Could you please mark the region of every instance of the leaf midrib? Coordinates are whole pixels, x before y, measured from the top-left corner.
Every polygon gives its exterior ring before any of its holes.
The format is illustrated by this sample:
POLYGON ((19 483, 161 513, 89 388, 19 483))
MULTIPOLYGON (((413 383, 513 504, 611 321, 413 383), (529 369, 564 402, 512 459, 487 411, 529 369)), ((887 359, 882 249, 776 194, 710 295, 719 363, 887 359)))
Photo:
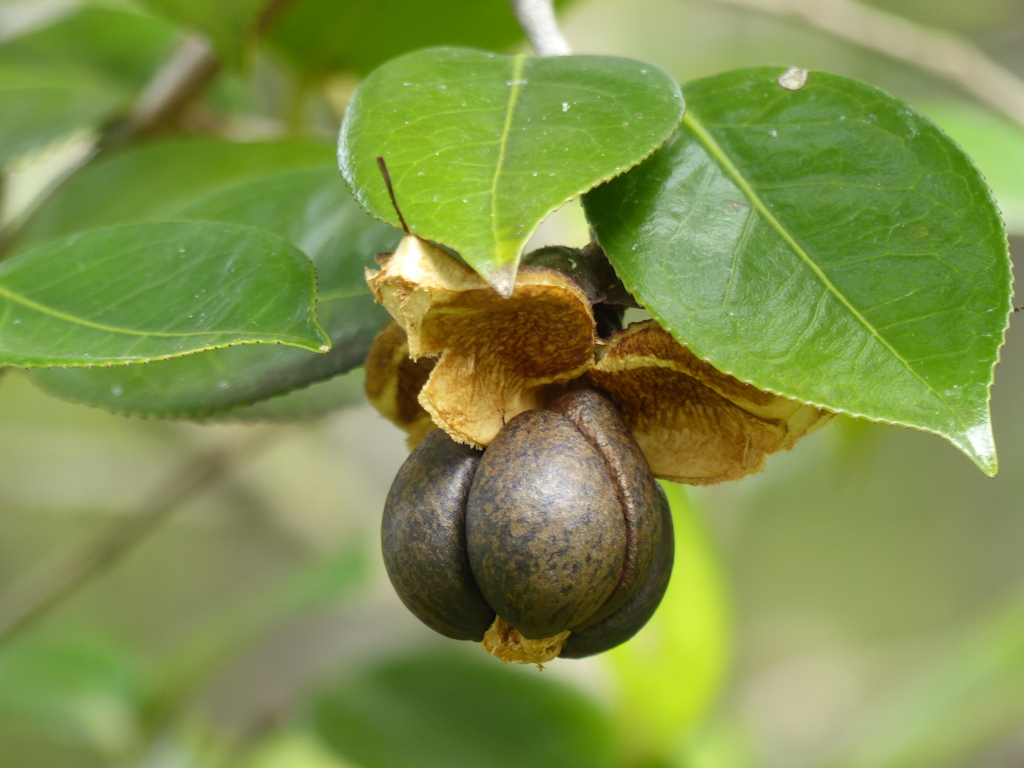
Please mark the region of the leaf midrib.
POLYGON ((512 125, 515 108, 523 84, 521 79, 526 59, 526 55, 520 54, 514 57, 511 78, 511 86, 507 103, 503 128, 499 139, 498 154, 490 190, 490 204, 492 236, 496 248, 500 240, 498 230, 498 186, 507 155, 507 144, 512 129, 512 125))
MULTIPOLYGON (((32 310, 75 325, 79 325, 118 334, 145 337, 179 338, 196 337, 208 337, 212 335, 231 334, 240 334, 244 332, 240 329, 222 329, 198 332, 182 332, 174 333, 155 331, 142 331, 116 327, 80 318, 60 311, 34 301, 11 291, 0 284, 0 298, 4 298, 14 303, 20 304, 32 310)), ((290 336, 278 334, 266 334, 266 338, 290 338, 290 336)))
POLYGON ((945 397, 917 372, 910 362, 884 338, 878 330, 849 300, 828 277, 767 207, 760 197, 708 131, 696 118, 691 107, 685 114, 682 121, 740 189, 753 206, 793 250, 823 285, 880 344, 888 351, 951 413, 966 435, 969 431, 959 412, 949 404, 945 397))

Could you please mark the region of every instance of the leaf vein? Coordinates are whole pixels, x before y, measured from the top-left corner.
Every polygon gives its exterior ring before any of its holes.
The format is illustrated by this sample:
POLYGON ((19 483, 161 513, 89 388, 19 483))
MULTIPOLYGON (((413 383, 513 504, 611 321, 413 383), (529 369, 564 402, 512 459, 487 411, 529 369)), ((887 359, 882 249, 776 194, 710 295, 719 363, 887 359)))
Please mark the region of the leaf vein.
POLYGON ((497 201, 499 181, 507 154, 507 146, 512 127, 514 112, 521 88, 522 83, 521 79, 526 57, 521 54, 513 58, 513 70, 511 78, 511 85, 504 123, 499 142, 497 160, 490 190, 490 208, 492 235, 496 246, 499 242, 497 201))
POLYGON ((959 412, 951 406, 942 393, 935 389, 911 364, 846 297, 772 213, 751 185, 712 136, 696 118, 691 110, 684 114, 683 121, 709 153, 722 167, 725 172, 747 197, 765 220, 793 250, 809 270, 870 335, 901 363, 934 397, 946 407, 963 429, 965 435, 970 431, 959 412))

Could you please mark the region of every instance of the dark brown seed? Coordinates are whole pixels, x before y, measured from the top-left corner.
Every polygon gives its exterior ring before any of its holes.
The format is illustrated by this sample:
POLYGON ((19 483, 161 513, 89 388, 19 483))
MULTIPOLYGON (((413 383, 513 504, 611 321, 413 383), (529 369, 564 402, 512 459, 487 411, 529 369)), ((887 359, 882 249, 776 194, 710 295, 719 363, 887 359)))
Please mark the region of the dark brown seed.
POLYGON ((518 415, 505 426, 484 453, 470 489, 466 515, 466 538, 472 572, 488 603, 527 639, 552 637, 591 616, 607 599, 619 582, 626 549, 626 527, 615 489, 600 455, 565 417, 547 410, 534 410, 518 415))
POLYGON ((563 658, 579 658, 596 654, 610 649, 628 640, 644 626, 656 610, 667 588, 674 558, 674 540, 670 509, 663 492, 658 486, 658 502, 657 515, 661 523, 654 553, 654 561, 644 580, 629 600, 614 613, 583 631, 570 634, 560 654, 563 658))
POLYGON ((454 442, 443 430, 434 430, 414 450, 398 472, 387 497, 382 525, 382 546, 386 569, 398 596, 414 615, 437 632, 455 639, 480 641, 495 617, 494 611, 483 598, 473 578, 466 551, 464 510, 468 491, 482 452, 454 442))
POLYGON ((621 507, 626 529, 626 547, 622 573, 618 584, 606 602, 593 614, 571 628, 575 633, 583 630, 615 612, 633 596, 650 571, 661 534, 662 519, 659 510, 661 491, 655 480, 645 456, 613 405, 607 398, 592 390, 576 390, 558 398, 549 408, 567 417, 601 456, 621 507))

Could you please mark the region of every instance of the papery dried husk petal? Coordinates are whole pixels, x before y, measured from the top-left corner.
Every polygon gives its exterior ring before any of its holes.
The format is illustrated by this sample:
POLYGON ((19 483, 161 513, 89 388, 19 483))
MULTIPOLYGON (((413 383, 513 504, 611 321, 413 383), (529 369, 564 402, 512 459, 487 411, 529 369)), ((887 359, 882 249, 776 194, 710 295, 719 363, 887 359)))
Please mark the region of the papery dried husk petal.
POLYGON ((656 476, 679 482, 701 485, 733 480, 763 470, 767 456, 782 449, 790 449, 802 437, 831 418, 831 413, 762 391, 721 372, 696 356, 653 321, 634 324, 598 348, 598 364, 586 373, 583 381, 608 395, 620 411, 645 454, 656 476))
POLYGON ((482 643, 485 650, 505 663, 534 664, 540 666, 558 656, 571 633, 567 630, 549 638, 533 639, 526 638, 516 629, 505 621, 501 616, 497 616, 485 634, 482 643))
POLYGON ((393 319, 379 332, 372 345, 365 364, 365 386, 369 402, 384 416, 408 433, 407 444, 411 450, 435 427, 430 416, 418 401, 418 396, 434 367, 435 360, 431 358, 410 359, 406 333, 393 319))
POLYGON ((508 419, 540 405, 539 394, 547 385, 575 380, 594 363, 594 316, 584 293, 572 281, 549 269, 520 269, 511 298, 503 298, 478 275, 437 246, 409 235, 377 272, 368 271, 367 277, 371 290, 406 333, 410 358, 437 357, 437 362, 419 394, 419 402, 435 423, 457 441, 478 447, 486 447, 508 419))

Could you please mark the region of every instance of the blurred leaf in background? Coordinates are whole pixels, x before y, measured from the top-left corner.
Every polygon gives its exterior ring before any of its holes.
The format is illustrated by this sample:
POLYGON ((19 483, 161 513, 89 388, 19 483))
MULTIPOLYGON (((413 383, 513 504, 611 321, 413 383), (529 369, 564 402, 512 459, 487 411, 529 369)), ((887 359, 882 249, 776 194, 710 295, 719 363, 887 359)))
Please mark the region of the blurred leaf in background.
MULTIPOLYGON (((339 71, 363 75, 385 62, 407 51, 436 45, 469 46, 490 50, 502 50, 521 40, 522 32, 505 3, 485 0, 441 0, 428 4, 414 0, 379 0, 369 3, 358 0, 295 0, 281 12, 269 36, 271 44, 306 77, 316 77, 339 71)), ((557 0, 556 7, 567 7, 571 0, 557 0)))
POLYGON ((255 36, 259 20, 264 12, 265 0, 222 0, 216 3, 205 3, 192 0, 140 0, 141 4, 156 14, 182 25, 208 37, 226 61, 241 66, 245 61, 245 45, 255 36))
POLYGON ((655 615, 633 639, 607 653, 605 658, 613 673, 615 720, 630 753, 638 756, 637 764, 673 756, 702 723, 717 700, 728 669, 732 650, 730 609, 720 561, 706 526, 691 505, 682 486, 663 483, 672 510, 675 539, 675 562, 669 587, 655 615))
POLYGON ((39 635, 30 642, 9 646, 0 653, 0 751, 11 764, 26 767, 97 765, 113 764, 130 757, 145 739, 140 716, 144 680, 138 659, 123 645, 88 634, 39 635))
POLYGON ((0 168, 45 149, 79 131, 94 131, 129 108, 133 97, 169 52, 175 36, 175 29, 129 9, 89 6, 51 14, 42 25, 5 39, 0 36, 0 115, 0 168))
POLYGON ((615 727, 607 715, 580 693, 542 677, 532 668, 505 668, 481 652, 477 657, 452 654, 412 654, 360 671, 321 696, 315 705, 314 722, 321 737, 342 755, 365 768, 474 766, 480 768, 516 768, 527 765, 543 768, 600 768, 613 764, 615 727))
MULTIPOLYGON (((980 623, 961 637, 950 642, 947 650, 936 658, 928 670, 871 711, 864 712, 851 730, 852 739, 830 765, 845 768, 924 768, 941 765, 954 765, 983 756, 995 744, 1018 733, 1024 720, 1024 600, 1019 599, 997 615, 980 623)), ((998 748, 991 760, 999 765, 998 748)), ((1012 752, 1004 759, 1011 765, 1012 752)))
POLYGON ((0 166, 7 166, 33 150, 44 148, 78 130, 96 127, 113 111, 127 102, 127 95, 86 73, 71 73, 59 68, 34 67, 30 69, 0 66, 0 111, 4 116, 0 129, 0 166))

